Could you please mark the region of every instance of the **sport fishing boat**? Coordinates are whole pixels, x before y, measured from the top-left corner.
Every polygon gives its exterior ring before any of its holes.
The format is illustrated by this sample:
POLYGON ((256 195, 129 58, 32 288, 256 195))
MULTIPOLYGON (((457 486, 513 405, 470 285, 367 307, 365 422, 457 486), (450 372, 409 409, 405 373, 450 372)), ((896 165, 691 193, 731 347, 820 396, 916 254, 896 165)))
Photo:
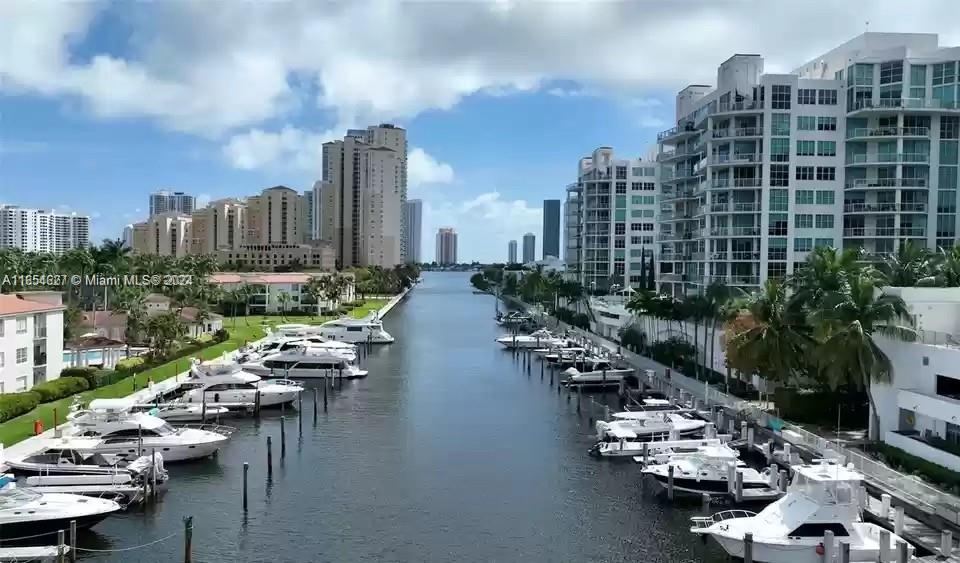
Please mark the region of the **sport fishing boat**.
MULTIPOLYGON (((21 459, 8 459, 5 463, 17 476, 52 475, 59 476, 82 475, 113 475, 128 474, 134 471, 140 471, 144 462, 139 460, 151 461, 149 455, 130 460, 123 456, 109 454, 93 453, 100 445, 101 440, 96 438, 63 438, 52 441, 39 451, 21 459), (67 444, 71 447, 61 447, 67 444)), ((158 453, 158 460, 162 466, 162 455, 158 453)))
MULTIPOLYGON (((858 497, 863 476, 851 467, 821 461, 817 464, 793 466, 794 476, 786 495, 757 513, 740 510, 720 512, 708 517, 693 517, 691 532, 714 538, 729 555, 743 558, 745 533, 749 532, 753 534, 752 549, 753 561, 760 563, 821 563, 824 558, 824 532, 831 531, 834 535, 833 554, 838 553, 840 540, 850 544, 850 561, 862 562, 877 561, 880 553, 880 526, 862 521, 858 497)), ((906 540, 893 533, 889 533, 891 544, 887 553, 892 553, 897 543, 906 540)), ((908 558, 912 559, 913 546, 909 546, 908 558)))
POLYGON ((554 335, 549 331, 545 329, 541 329, 526 335, 510 335, 495 339, 496 341, 508 349, 534 349, 553 346, 560 347, 566 345, 566 339, 554 335))
POLYGON ((779 476, 766 469, 762 472, 747 466, 738 459, 737 452, 726 446, 712 446, 693 453, 672 455, 662 463, 650 464, 642 469, 642 474, 653 478, 664 487, 668 485, 670 469, 673 468, 673 488, 678 492, 694 494, 727 495, 730 490, 731 477, 735 478, 736 473, 742 474, 742 485, 744 490, 753 489, 770 489, 779 476))
POLYGON ((601 442, 612 441, 636 441, 640 442, 661 439, 676 439, 686 436, 691 436, 703 431, 706 422, 689 416, 684 413, 673 411, 637 412, 630 411, 623 413, 615 413, 613 421, 596 421, 597 440, 601 442))
POLYGON ((623 379, 635 374, 634 369, 604 369, 581 372, 576 367, 571 367, 562 372, 566 377, 562 383, 569 387, 617 387, 623 379))

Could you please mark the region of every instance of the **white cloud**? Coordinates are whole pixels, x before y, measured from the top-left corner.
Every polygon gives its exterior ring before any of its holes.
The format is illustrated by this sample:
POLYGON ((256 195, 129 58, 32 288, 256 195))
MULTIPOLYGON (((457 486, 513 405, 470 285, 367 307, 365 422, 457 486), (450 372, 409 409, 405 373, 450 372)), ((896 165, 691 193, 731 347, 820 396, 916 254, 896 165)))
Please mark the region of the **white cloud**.
POLYGON ((852 2, 756 2, 745 17, 742 3, 734 0, 693 0, 684 3, 488 2, 413 3, 395 2, 280 2, 250 3, 196 2, 145 3, 120 13, 131 41, 114 52, 75 58, 74 46, 83 41, 100 9, 115 9, 104 3, 9 0, 0 3, 0 20, 7 24, 0 38, 0 77, 3 90, 80 100, 94 115, 106 117, 147 117, 171 129, 214 137, 285 117, 306 104, 315 105, 334 116, 339 131, 346 124, 406 119, 428 109, 450 109, 466 96, 477 93, 502 95, 564 81, 584 88, 567 88, 568 95, 597 91, 642 97, 649 89, 674 90, 690 82, 714 82, 717 64, 734 52, 764 53, 767 70, 787 70, 863 31, 863 20, 870 19, 872 31, 940 31, 943 45, 960 45, 960 26, 955 18, 942 18, 955 7, 951 0, 912 3, 906 19, 900 0, 852 2), (364 29, 364 41, 356 41, 356 29, 364 29), (783 33, 783 21, 798 31, 783 33))
POLYGON ((527 231, 536 234, 539 249, 542 227, 542 207, 533 207, 526 201, 505 199, 498 191, 491 191, 464 201, 425 202, 423 224, 424 256, 430 261, 435 254, 435 235, 439 227, 453 226, 458 232, 458 252, 460 260, 501 261, 505 260, 508 241, 512 239, 520 240, 527 231))
POLYGON ((212 198, 211 194, 207 193, 201 193, 196 196, 196 207, 201 208, 206 207, 210 202, 212 198))
POLYGON ((279 131, 275 132, 253 129, 245 133, 232 136, 222 150, 229 163, 236 168, 250 170, 262 168, 285 167, 319 174, 323 143, 335 139, 336 135, 331 131, 316 133, 290 126, 286 126, 279 131))
POLYGON ((407 164, 408 176, 408 186, 414 188, 427 184, 447 184, 454 181, 454 171, 451 165, 439 161, 418 146, 409 151, 407 164))
POLYGON ((666 121, 658 117, 650 115, 645 115, 640 117, 637 123, 639 127, 646 128, 661 128, 667 125, 666 121))

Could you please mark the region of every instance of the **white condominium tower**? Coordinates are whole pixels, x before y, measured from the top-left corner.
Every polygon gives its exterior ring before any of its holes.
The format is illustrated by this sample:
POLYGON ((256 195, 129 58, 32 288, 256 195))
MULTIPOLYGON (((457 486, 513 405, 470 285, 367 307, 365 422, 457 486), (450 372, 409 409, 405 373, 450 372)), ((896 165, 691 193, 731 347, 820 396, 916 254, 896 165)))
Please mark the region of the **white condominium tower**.
POLYGON ((928 247, 953 245, 955 238, 957 139, 956 67, 960 49, 939 49, 935 35, 866 33, 788 74, 764 74, 761 55, 735 55, 719 66, 716 87, 692 84, 678 94, 676 104, 677 126, 658 135, 662 173, 658 279, 662 288, 675 294, 694 293, 714 281, 753 289, 768 278, 781 278, 795 270, 815 246, 862 248, 868 253, 890 253, 906 239, 928 247))
POLYGON ((422 200, 418 199, 407 200, 403 205, 403 221, 405 237, 404 240, 404 254, 408 263, 421 263, 422 231, 422 200))
POLYGON ((524 234, 522 238, 523 243, 522 250, 522 263, 526 264, 534 262, 536 259, 536 238, 534 234, 529 232, 524 234))
POLYGON ((436 256, 436 262, 440 265, 452 265, 457 264, 457 235, 456 230, 450 227, 440 228, 436 236, 436 246, 435 250, 436 256))
POLYGON ((333 243, 341 267, 376 265, 388 267, 404 263, 404 234, 402 211, 407 189, 407 143, 405 130, 389 124, 382 124, 362 130, 349 130, 343 140, 324 143, 322 156, 323 180, 314 186, 314 206, 319 209, 319 221, 315 230, 317 238, 333 243))
POLYGON ((46 252, 60 254, 71 249, 89 246, 89 238, 90 220, 88 216, 83 216, 73 213, 65 214, 36 209, 26 209, 11 205, 0 205, 0 248, 18 248, 26 252, 46 252))
POLYGON ((195 200, 194 196, 180 192, 158 191, 150 194, 149 205, 149 216, 152 217, 156 215, 173 212, 185 214, 189 214, 193 212, 195 208, 195 200))
POLYGON ((615 159, 611 147, 599 147, 589 156, 579 159, 578 182, 568 185, 564 216, 565 258, 568 272, 590 290, 610 290, 617 286, 640 286, 644 281, 641 277, 643 257, 651 255, 655 247, 658 179, 658 167, 653 163, 637 159, 615 159))

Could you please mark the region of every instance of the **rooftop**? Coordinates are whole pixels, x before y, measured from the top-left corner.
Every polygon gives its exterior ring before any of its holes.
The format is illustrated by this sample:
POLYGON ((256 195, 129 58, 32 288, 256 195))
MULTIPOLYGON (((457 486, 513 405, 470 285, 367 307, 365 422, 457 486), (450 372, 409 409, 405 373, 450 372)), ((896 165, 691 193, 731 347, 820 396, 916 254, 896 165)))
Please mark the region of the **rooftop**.
POLYGON ((66 308, 62 305, 58 305, 28 300, 16 295, 4 294, 0 296, 0 316, 9 316, 13 315, 54 311, 60 311, 66 308))

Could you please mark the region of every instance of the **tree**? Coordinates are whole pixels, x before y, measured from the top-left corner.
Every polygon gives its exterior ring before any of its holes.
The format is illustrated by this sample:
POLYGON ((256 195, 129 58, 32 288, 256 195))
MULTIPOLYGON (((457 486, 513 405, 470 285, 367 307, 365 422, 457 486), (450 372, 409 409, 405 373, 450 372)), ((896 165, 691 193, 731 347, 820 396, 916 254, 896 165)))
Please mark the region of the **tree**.
POLYGON ((926 282, 922 285, 934 285, 940 287, 956 287, 960 286, 960 246, 953 246, 952 248, 946 249, 940 248, 932 264, 932 278, 925 279, 920 281, 926 282))
POLYGON ((489 283, 486 279, 483 274, 478 272, 472 275, 470 279, 471 284, 477 289, 481 291, 487 291, 489 288, 489 283))
POLYGON ((823 296, 829 293, 839 291, 848 284, 852 277, 862 274, 876 277, 878 274, 871 268, 860 263, 861 254, 860 250, 850 249, 842 252, 830 247, 817 247, 809 254, 805 263, 799 270, 795 272, 788 282, 800 302, 810 309, 817 308, 823 296))
POLYGON ((280 290, 277 295, 277 299, 280 306, 281 312, 281 317, 285 319, 287 306, 290 302, 291 298, 290 294, 286 291, 280 290))
POLYGON ((147 326, 147 313, 145 300, 147 292, 142 286, 121 286, 117 291, 112 311, 116 314, 123 314, 127 315, 126 338, 128 342, 140 342, 147 326))
POLYGON ((171 351, 174 343, 185 335, 185 328, 178 314, 174 311, 167 311, 151 317, 147 324, 146 331, 151 343, 151 354, 157 359, 165 358, 171 351))
POLYGON ((934 258, 929 250, 915 244, 911 241, 907 240, 900 245, 897 252, 886 257, 879 265, 879 271, 882 276, 884 285, 899 287, 912 287, 919 284, 932 285, 935 281, 933 276, 934 258))
POLYGON ((517 294, 518 288, 518 284, 517 279, 515 274, 511 273, 505 273, 504 278, 502 293, 504 295, 508 295, 512 296, 517 294))

